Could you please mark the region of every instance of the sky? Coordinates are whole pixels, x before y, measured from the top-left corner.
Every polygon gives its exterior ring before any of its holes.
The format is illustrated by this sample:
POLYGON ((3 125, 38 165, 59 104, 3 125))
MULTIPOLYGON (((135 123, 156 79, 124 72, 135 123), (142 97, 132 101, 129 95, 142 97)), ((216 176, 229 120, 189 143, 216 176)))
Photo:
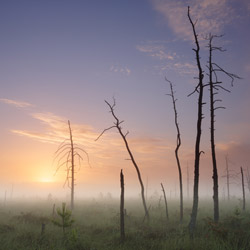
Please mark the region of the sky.
MULTIPOLYGON (((201 46, 201 58, 203 70, 207 72, 208 51, 206 38, 209 33, 223 36, 214 40, 216 46, 223 47, 227 51, 214 53, 214 61, 229 72, 239 75, 242 79, 236 80, 231 87, 231 80, 222 75, 218 75, 229 92, 219 92, 218 97, 226 109, 216 110, 216 144, 218 163, 220 195, 225 194, 225 156, 228 155, 230 172, 236 176, 232 181, 232 188, 239 192, 239 179, 237 175, 241 165, 246 171, 249 165, 250 91, 249 81, 250 77, 250 2, 246 0, 195 0, 185 1, 163 0, 105 0, 70 0, 18 1, 1 1, 0 16, 0 117, 0 196, 21 195, 27 194, 31 191, 43 194, 60 192, 66 195, 70 192, 67 187, 63 188, 66 173, 63 167, 55 174, 58 162, 54 159, 57 148, 69 135, 67 120, 71 122, 74 142, 89 154, 90 165, 83 153, 83 160, 76 174, 76 197, 109 192, 119 194, 119 173, 123 168, 127 193, 138 195, 140 191, 135 169, 130 161, 122 140, 115 129, 107 131, 98 141, 94 141, 104 129, 113 126, 114 121, 104 100, 111 102, 116 99, 115 114, 123 121, 122 128, 125 134, 129 130, 127 138, 136 161, 141 171, 143 180, 149 194, 161 192, 160 183, 163 183, 169 196, 178 194, 178 173, 174 153, 176 145, 176 132, 172 102, 169 96, 170 89, 165 77, 172 82, 174 86, 182 144, 180 150, 185 196, 188 189, 192 190, 197 111, 197 94, 188 97, 197 84, 197 68, 193 49, 194 43, 191 26, 187 17, 187 6, 190 6, 191 16, 196 23, 196 28, 201 46), (187 168, 189 172, 189 189, 187 185, 187 168)), ((201 149, 206 153, 201 155, 200 178, 200 189, 206 195, 212 195, 212 170, 210 152, 209 125, 209 90, 205 89, 205 102, 201 149)))

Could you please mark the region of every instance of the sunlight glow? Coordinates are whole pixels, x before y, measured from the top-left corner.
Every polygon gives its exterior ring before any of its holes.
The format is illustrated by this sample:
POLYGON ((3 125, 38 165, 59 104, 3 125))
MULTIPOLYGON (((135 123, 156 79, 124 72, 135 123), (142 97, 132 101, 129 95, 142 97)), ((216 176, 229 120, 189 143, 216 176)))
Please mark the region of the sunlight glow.
POLYGON ((44 177, 40 179, 39 182, 47 183, 51 183, 55 181, 50 177, 44 177))

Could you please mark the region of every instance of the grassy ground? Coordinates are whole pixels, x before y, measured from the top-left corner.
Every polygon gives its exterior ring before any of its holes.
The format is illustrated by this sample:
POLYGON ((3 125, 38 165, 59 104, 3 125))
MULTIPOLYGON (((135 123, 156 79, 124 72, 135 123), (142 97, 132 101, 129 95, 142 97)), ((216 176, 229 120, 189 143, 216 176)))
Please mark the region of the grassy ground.
MULTIPOLYGON (((140 201, 126 201, 126 208, 127 214, 125 220, 126 241, 122 244, 120 241, 119 232, 119 200, 105 200, 94 201, 96 200, 77 202, 74 212, 72 216, 75 221, 71 227, 67 228, 64 235, 61 227, 55 225, 51 222, 52 216, 53 202, 42 201, 30 202, 12 202, 0 206, 0 249, 7 250, 46 250, 72 250, 117 250, 159 250, 163 249, 168 250, 189 250, 217 250, 221 249, 234 250, 250 250, 250 212, 243 212, 238 208, 239 204, 238 200, 221 203, 221 222, 215 225, 212 220, 212 202, 201 201, 199 211, 196 231, 195 236, 191 239, 188 234, 187 227, 191 210, 191 204, 185 203, 185 213, 183 226, 178 223, 178 202, 169 202, 169 222, 166 221, 164 206, 157 201, 152 201, 150 208, 150 216, 151 218, 149 223, 143 222, 143 211, 140 201), (42 235, 42 224, 45 224, 45 229, 42 235)), ((56 207, 61 207, 61 203, 57 202, 56 207)))

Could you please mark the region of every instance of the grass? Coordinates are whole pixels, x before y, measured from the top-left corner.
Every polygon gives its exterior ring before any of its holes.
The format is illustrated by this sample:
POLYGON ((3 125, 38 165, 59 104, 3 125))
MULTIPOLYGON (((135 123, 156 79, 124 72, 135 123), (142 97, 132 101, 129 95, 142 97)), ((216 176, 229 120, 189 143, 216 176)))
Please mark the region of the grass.
MULTIPOLYGON (((72 216, 75 221, 71 227, 66 229, 66 233, 62 234, 62 229, 52 224, 52 213, 53 203, 45 201, 34 201, 29 203, 15 202, 8 203, 4 206, 0 206, 0 249, 6 250, 10 249, 27 250, 164 250, 212 250, 245 250, 250 249, 250 213, 247 211, 243 213, 236 205, 239 205, 237 199, 230 201, 230 207, 227 201, 221 202, 221 218, 220 223, 214 224, 212 219, 212 203, 207 201, 200 201, 196 233, 193 239, 190 238, 187 230, 187 226, 191 210, 191 203, 185 203, 184 218, 184 222, 181 226, 178 221, 178 201, 169 201, 169 212, 170 220, 167 224, 165 217, 165 211, 163 205, 158 202, 151 201, 150 216, 151 218, 149 223, 143 223, 143 210, 140 201, 131 200, 126 202, 126 210, 125 227, 126 239, 123 244, 120 243, 119 226, 119 200, 114 199, 107 201, 80 201, 76 203, 72 216), (44 234, 41 233, 43 222, 45 226, 44 234)), ((61 207, 61 203, 57 202, 56 207, 61 207)))

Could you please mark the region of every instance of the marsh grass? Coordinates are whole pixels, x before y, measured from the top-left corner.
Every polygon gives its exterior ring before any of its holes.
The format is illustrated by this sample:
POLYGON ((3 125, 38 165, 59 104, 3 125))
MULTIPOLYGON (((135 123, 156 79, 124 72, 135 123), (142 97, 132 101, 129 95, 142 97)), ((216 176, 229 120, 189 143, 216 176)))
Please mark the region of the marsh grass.
MULTIPOLYGON (((65 235, 62 234, 61 228, 57 227, 51 223, 53 203, 49 202, 41 201, 27 203, 21 202, 14 202, 0 207, 0 249, 9 250, 32 250, 96 250, 177 250, 212 250, 245 250, 250 249, 250 214, 247 210, 244 214, 239 208, 239 201, 236 199, 231 201, 230 206, 226 201, 221 203, 221 221, 217 224, 213 223, 212 202, 205 201, 201 201, 198 216, 197 228, 193 240, 189 237, 187 226, 190 217, 191 205, 187 201, 184 211, 184 221, 183 225, 179 225, 178 209, 179 201, 169 201, 169 223, 166 222, 164 206, 156 202, 151 202, 149 223, 143 223, 144 212, 139 200, 130 200, 126 202, 125 230, 126 240, 122 245, 120 242, 119 219, 119 200, 99 201, 93 200, 76 202, 74 211, 72 217, 75 221, 73 225, 67 229, 65 235), (45 229, 44 234, 41 234, 42 223, 45 223, 45 229)), ((58 202, 55 206, 60 206, 62 202, 58 202)))

